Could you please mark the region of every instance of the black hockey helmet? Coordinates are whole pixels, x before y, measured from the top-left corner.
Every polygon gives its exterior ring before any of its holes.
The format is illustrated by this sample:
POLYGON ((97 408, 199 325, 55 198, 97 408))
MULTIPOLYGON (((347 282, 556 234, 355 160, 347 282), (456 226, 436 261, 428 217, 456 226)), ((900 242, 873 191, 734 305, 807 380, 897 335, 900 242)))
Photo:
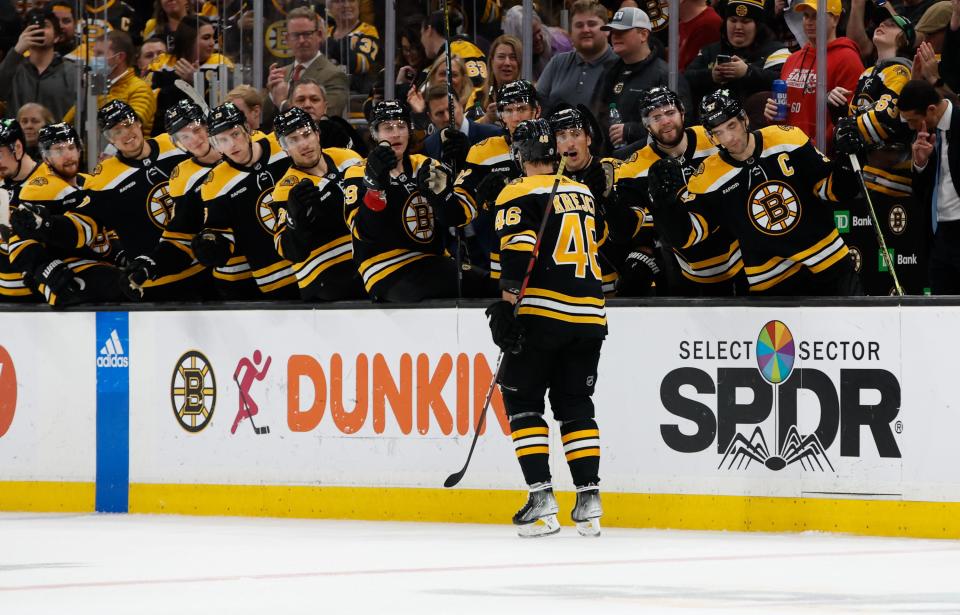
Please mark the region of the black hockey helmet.
POLYGON ((705 97, 700 104, 700 119, 704 127, 709 130, 737 117, 747 117, 739 100, 726 89, 722 89, 714 92, 705 97))
POLYGON ((398 100, 387 100, 377 102, 374 106, 372 112, 372 117, 370 121, 370 128, 374 132, 380 124, 387 121, 402 120, 410 126, 410 115, 409 110, 405 104, 398 100))
POLYGON ((497 90, 496 95, 497 108, 502 111, 503 107, 512 103, 526 103, 535 106, 539 104, 536 90, 531 82, 526 80, 518 80, 503 85, 497 90))
POLYGON ((246 119, 243 113, 231 102, 227 102, 211 110, 207 118, 207 126, 209 135, 214 136, 237 126, 245 126, 246 119))
POLYGON ((640 117, 644 120, 649 113, 658 108, 669 106, 673 106, 677 108, 680 113, 684 113, 685 109, 682 101, 677 93, 664 86, 657 86, 647 91, 641 98, 639 102, 640 117))
POLYGON ((546 119, 540 118, 538 119, 521 121, 512 135, 511 148, 514 158, 520 164, 532 162, 556 162, 558 158, 558 148, 554 130, 546 119))
POLYGON ((14 119, 5 119, 0 121, 0 147, 9 147, 12 151, 16 142, 20 142, 25 148, 26 140, 22 128, 18 121, 14 119))
POLYGON ((566 107, 551 114, 548 120, 552 129, 556 132, 562 130, 578 128, 581 129, 589 129, 589 123, 579 109, 571 107, 566 107))
POLYGON ((274 121, 274 129, 277 137, 284 137, 303 127, 310 127, 314 132, 318 131, 318 127, 310 115, 300 107, 292 107, 277 115, 274 121))
POLYGON ((187 100, 181 100, 166 110, 164 114, 165 130, 168 134, 173 135, 184 128, 192 124, 197 123, 204 124, 206 120, 202 107, 193 101, 187 100))
POLYGON ((115 99, 109 101, 100 108, 97 114, 97 119, 98 127, 101 132, 108 130, 113 127, 126 121, 139 121, 137 114, 131 106, 125 102, 120 100, 115 99))
POLYGON ((56 144, 66 142, 74 142, 79 149, 81 145, 80 139, 72 125, 60 122, 60 123, 47 125, 40 129, 38 137, 38 144, 41 151, 47 150, 56 144))

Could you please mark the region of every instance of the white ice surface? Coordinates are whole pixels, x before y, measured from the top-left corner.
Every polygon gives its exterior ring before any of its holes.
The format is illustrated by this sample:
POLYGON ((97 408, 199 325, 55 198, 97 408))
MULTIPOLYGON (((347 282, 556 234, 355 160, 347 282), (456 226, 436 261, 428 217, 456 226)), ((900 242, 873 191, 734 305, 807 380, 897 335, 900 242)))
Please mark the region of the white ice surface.
POLYGON ((42 614, 207 615, 256 613, 262 615, 349 613, 479 613, 490 614, 623 613, 960 613, 960 542, 805 534, 757 534, 608 529, 600 539, 581 538, 567 525, 558 536, 526 540, 515 537, 511 526, 494 526, 170 516, 0 514, 0 615, 42 614))

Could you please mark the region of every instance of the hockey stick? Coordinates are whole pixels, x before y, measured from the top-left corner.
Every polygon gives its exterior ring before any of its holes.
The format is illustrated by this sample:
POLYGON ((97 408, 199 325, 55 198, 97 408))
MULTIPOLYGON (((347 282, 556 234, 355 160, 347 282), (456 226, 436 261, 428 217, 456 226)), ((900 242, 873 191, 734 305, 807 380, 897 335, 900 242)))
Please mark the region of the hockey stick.
POLYGON ((237 384, 244 409, 248 417, 256 435, 270 434, 270 427, 268 426, 257 427, 254 422, 252 413, 250 411, 246 395, 239 383, 235 376, 232 380, 237 384))
POLYGON ((875 209, 858 160, 856 154, 850 154, 850 161, 862 187, 866 200, 868 204, 873 224, 882 253, 885 262, 893 279, 895 291, 898 296, 903 296, 904 292, 900 283, 894 267, 893 259, 888 251, 875 209))
MULTIPOLYGON (((542 238, 544 234, 550 210, 565 168, 565 157, 561 156, 554 182, 549 195, 537 236, 517 298, 513 308, 513 316, 517 317, 522 299, 525 294, 532 272, 535 266, 542 238)), ((504 353, 502 348, 498 357, 497 366, 482 407, 470 448, 465 463, 460 470, 448 476, 444 483, 444 488, 449 488, 458 484, 463 478, 471 460, 489 408, 496 385, 499 381, 503 363, 504 353)))

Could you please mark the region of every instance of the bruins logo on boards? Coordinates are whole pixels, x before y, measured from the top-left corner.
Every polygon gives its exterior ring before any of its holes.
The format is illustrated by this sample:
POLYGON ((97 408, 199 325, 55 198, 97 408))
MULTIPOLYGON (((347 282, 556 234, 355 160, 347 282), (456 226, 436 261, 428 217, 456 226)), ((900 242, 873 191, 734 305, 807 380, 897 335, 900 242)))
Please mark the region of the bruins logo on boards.
POLYGON ((907 225, 907 213, 904 207, 899 204, 895 204, 890 209, 888 216, 888 221, 891 232, 896 235, 901 235, 906 231, 907 225))
POLYGON ((848 250, 851 261, 852 261, 855 272, 859 273, 862 267, 862 255, 860 251, 857 247, 850 245, 852 246, 848 246, 848 250))
POLYGON ((292 53, 287 44, 287 30, 285 21, 279 21, 273 23, 268 26, 264 34, 265 46, 274 57, 287 59, 292 57, 292 53))
POLYGON ((175 203, 169 192, 169 182, 165 181, 154 186, 148 195, 146 203, 150 220, 160 229, 164 229, 169 221, 173 218, 175 203))
POLYGON ((801 215, 800 203, 792 189, 787 184, 777 181, 767 181, 755 188, 748 199, 748 207, 751 220, 756 228, 767 235, 781 235, 790 231, 800 219, 801 215))
POLYGON ((171 403, 177 421, 187 432, 196 433, 202 430, 209 424, 215 410, 216 394, 216 384, 214 372, 210 362, 200 351, 190 350, 179 358, 174 369, 171 384, 171 403))
POLYGON ((278 225, 278 220, 277 215, 273 207, 273 188, 268 188, 259 197, 257 203, 257 217, 264 229, 272 236, 278 225))
POLYGON ((428 243, 434 238, 434 213, 426 198, 418 192, 413 192, 406 201, 402 210, 402 218, 406 231, 411 238, 420 243, 428 243))

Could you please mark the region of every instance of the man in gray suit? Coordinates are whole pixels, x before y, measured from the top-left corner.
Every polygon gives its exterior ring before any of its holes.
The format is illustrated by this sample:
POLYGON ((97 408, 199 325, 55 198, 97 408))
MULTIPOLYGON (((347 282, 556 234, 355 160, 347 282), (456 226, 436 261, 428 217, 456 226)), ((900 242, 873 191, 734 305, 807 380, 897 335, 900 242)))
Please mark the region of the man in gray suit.
POLYGON ((347 104, 349 81, 347 75, 338 67, 329 61, 320 51, 326 34, 323 25, 315 12, 310 7, 299 7, 290 11, 287 16, 287 44, 293 54, 294 62, 284 67, 275 64, 271 65, 266 87, 268 94, 267 117, 271 117, 275 109, 283 110, 287 106, 292 83, 304 78, 310 78, 324 87, 327 101, 327 111, 329 115, 342 115, 347 104))

